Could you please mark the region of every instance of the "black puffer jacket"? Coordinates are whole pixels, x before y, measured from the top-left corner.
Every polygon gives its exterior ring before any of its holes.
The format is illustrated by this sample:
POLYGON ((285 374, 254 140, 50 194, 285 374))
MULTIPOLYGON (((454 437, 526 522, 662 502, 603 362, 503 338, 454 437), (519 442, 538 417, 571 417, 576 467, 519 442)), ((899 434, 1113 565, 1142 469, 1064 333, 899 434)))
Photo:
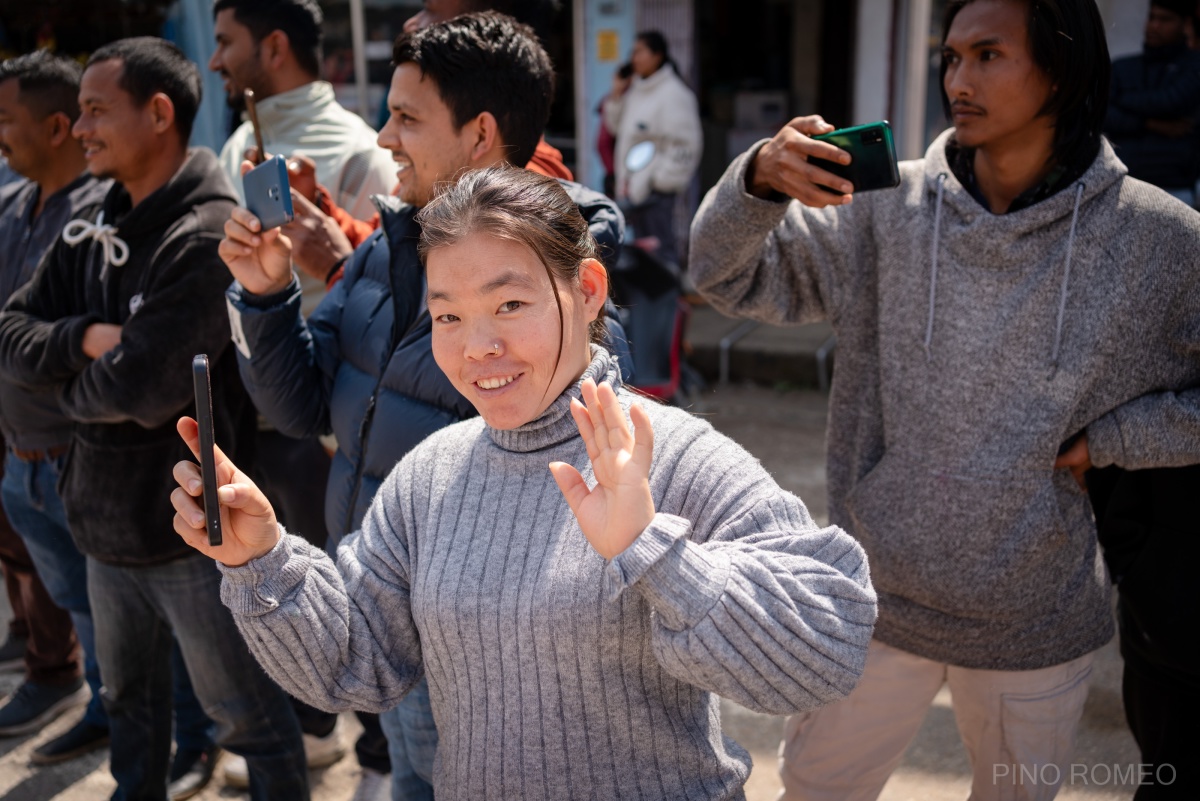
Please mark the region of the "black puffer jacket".
POLYGON ((74 246, 58 238, 30 282, 15 294, 0 316, 0 369, 9 379, 30 386, 57 386, 63 411, 76 424, 60 488, 73 536, 82 552, 106 563, 136 565, 165 562, 193 552, 173 531, 172 468, 176 462, 191 457, 174 429, 178 416, 195 413, 191 364, 194 354, 209 354, 217 443, 247 470, 246 447, 254 428, 254 412, 239 379, 229 338, 223 293, 232 277, 216 253, 224 225, 237 199, 211 151, 199 149, 191 152, 176 176, 133 208, 125 188, 115 184, 101 203, 83 210, 75 220, 116 225, 115 237, 128 246, 128 260, 121 266, 111 264, 102 240, 89 235, 74 246), (81 350, 85 330, 97 321, 123 326, 120 345, 94 361, 81 350))

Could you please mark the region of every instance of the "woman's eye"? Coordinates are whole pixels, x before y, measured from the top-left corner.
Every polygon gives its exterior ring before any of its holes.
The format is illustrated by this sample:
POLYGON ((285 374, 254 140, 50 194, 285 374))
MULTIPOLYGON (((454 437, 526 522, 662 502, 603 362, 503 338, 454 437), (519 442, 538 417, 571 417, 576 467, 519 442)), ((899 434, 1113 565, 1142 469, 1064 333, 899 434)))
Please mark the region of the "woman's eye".
POLYGON ((508 312, 516 311, 523 305, 521 301, 509 301, 502 304, 499 311, 508 312))
POLYGON ((446 324, 458 321, 458 319, 455 315, 451 314, 442 314, 435 318, 438 323, 446 324))

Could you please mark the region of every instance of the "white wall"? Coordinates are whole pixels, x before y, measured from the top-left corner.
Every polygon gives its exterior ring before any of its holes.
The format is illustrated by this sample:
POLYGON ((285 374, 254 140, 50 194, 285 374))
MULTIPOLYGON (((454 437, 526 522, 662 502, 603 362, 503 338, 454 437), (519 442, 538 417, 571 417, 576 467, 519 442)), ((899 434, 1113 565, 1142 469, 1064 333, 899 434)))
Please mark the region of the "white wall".
POLYGON ((892 0, 858 0, 853 106, 853 119, 847 122, 852 125, 883 119, 888 116, 889 102, 890 61, 892 54, 892 0))
POLYGON ((1098 5, 1105 22, 1110 55, 1115 58, 1140 52, 1142 44, 1144 25, 1148 14, 1149 0, 1098 0, 1098 5))

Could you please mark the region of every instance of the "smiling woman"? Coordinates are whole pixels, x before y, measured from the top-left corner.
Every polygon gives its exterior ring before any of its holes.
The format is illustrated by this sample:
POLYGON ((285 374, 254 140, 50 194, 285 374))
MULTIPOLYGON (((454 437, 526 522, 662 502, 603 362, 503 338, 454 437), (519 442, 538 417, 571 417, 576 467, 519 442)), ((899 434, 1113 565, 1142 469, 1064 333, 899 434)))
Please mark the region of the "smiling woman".
MULTIPOLYGON (((860 676, 877 609, 862 549, 838 527, 818 528, 799 499, 781 490, 751 455, 698 419, 673 407, 636 405, 613 358, 588 335, 603 305, 608 285, 584 223, 558 182, 527 171, 498 167, 467 174, 424 209, 421 251, 426 261, 436 361, 481 415, 441 430, 408 453, 380 488, 359 532, 342 541, 335 563, 299 538, 282 532, 263 494, 232 463, 217 454, 225 544, 212 549, 204 535, 197 467, 188 461, 176 466, 175 529, 188 543, 223 563, 223 596, 251 650, 274 679, 299 698, 324 709, 389 710, 426 675, 440 739, 434 786, 437 798, 740 798, 750 757, 720 733, 717 693, 773 715, 812 709, 848 693, 860 676)), ((185 418, 179 430, 195 453, 196 425, 185 418)))

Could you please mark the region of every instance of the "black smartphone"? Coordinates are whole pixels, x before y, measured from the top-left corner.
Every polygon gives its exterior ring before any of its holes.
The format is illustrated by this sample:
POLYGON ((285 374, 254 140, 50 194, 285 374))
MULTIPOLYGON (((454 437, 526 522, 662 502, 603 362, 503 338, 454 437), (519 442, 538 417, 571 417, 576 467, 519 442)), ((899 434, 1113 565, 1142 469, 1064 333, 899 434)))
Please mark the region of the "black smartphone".
MULTIPOLYGON (((811 138, 828 142, 851 153, 852 160, 849 165, 838 164, 822 159, 809 159, 810 163, 847 180, 853 185, 855 193, 899 186, 900 180, 892 130, 886 120, 834 131, 811 138)), ((843 194, 826 187, 822 188, 835 194, 843 194)))
POLYGON ((203 498, 207 532, 210 546, 218 546, 223 544, 219 504, 217 496, 217 481, 215 461, 215 443, 209 363, 206 353, 194 356, 192 364, 196 414, 199 429, 200 447, 200 459, 203 488, 203 498))
POLYGON ((259 220, 264 231, 277 227, 292 221, 294 217, 286 160, 282 155, 277 155, 253 168, 243 176, 243 181, 246 206, 259 220))

